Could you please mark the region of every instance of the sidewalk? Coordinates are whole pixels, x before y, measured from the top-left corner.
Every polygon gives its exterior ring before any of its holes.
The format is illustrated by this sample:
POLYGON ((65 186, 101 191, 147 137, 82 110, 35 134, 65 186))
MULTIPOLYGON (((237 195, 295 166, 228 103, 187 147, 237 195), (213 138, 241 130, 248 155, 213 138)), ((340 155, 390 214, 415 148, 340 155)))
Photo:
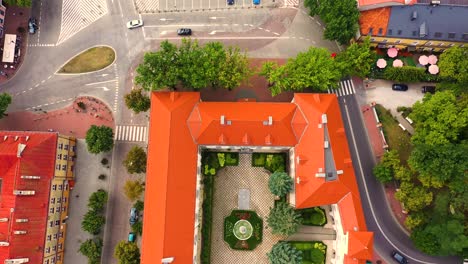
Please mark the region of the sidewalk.
POLYGON ((38 111, 34 112, 26 111, 6 113, 9 115, 0 120, 0 130, 44 131, 53 130, 65 135, 74 136, 77 138, 85 138, 87 130, 93 125, 104 125, 115 129, 115 123, 112 115, 112 111, 102 102, 97 99, 90 97, 80 97, 75 99, 72 104, 64 108, 51 111, 38 111), (86 107, 84 111, 77 106, 77 102, 83 102, 86 107))

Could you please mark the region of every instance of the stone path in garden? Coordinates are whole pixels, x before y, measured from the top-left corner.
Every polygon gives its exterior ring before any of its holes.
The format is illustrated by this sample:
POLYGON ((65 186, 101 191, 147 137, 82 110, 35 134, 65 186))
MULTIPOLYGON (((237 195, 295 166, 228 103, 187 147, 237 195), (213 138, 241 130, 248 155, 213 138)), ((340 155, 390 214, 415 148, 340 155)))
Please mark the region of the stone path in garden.
POLYGON ((219 171, 215 180, 215 188, 213 210, 212 243, 211 256, 211 263, 216 264, 236 263, 237 264, 268 264, 268 259, 266 255, 277 241, 286 239, 284 237, 271 234, 267 224, 266 219, 271 207, 274 205, 274 196, 269 192, 268 185, 269 172, 262 168, 258 167, 252 167, 251 162, 252 158, 251 154, 239 154, 239 166, 228 166, 219 171), (253 251, 241 251, 231 249, 228 244, 224 241, 223 236, 224 218, 230 214, 232 210, 237 209, 238 203, 238 193, 240 189, 250 189, 250 209, 256 212, 263 220, 263 241, 253 251))

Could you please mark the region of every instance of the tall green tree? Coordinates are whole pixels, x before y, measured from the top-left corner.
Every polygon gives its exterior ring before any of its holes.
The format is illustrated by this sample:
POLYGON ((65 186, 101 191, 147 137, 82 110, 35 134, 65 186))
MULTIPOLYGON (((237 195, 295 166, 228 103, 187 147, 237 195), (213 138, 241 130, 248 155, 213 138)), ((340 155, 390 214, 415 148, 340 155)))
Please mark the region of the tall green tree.
POLYGON ((124 192, 125 194, 129 200, 133 201, 137 200, 141 196, 144 191, 144 186, 141 181, 137 180, 127 180, 124 186, 124 192))
POLYGON ((179 66, 178 73, 178 77, 184 87, 193 89, 198 90, 207 87, 209 83, 206 73, 208 69, 213 66, 206 63, 207 59, 206 54, 202 48, 199 44, 197 40, 192 40, 187 38, 183 38, 181 44, 178 48, 177 63, 179 66))
POLYGON ((105 223, 105 218, 100 213, 90 210, 84 216, 81 225, 83 230, 88 232, 93 235, 96 235, 100 233, 102 227, 105 223))
POLYGON ((1 118, 7 115, 5 113, 8 107, 11 103, 12 102, 12 98, 9 94, 5 93, 1 93, 3 94, 0 94, 0 118, 1 118))
POLYGON ((108 200, 108 195, 107 191, 101 189, 91 194, 88 201, 88 208, 93 211, 96 212, 102 212, 102 211, 108 200))
POLYGON ((138 146, 134 146, 128 153, 125 160, 124 159, 123 164, 127 169, 128 173, 132 174, 137 173, 142 173, 146 172, 147 155, 143 148, 138 146))
POLYGON ((272 84, 269 88, 273 96, 274 96, 284 91, 292 91, 297 92, 302 91, 307 88, 319 92, 323 92, 330 88, 338 87, 338 82, 342 76, 340 68, 327 50, 323 48, 316 48, 312 47, 306 52, 300 53, 294 58, 289 59, 285 65, 279 66, 270 63, 263 67, 260 73, 264 75, 268 81, 268 82, 272 84))
POLYGON ((400 186, 400 190, 395 193, 395 198, 397 198, 400 202, 404 203, 405 207, 408 211, 419 211, 431 204, 433 197, 432 193, 422 186, 416 185, 410 182, 402 182, 400 186))
POLYGON ((440 70, 439 75, 445 80, 437 87, 445 88, 449 88, 453 89, 456 93, 465 92, 465 94, 468 90, 468 47, 460 47, 454 46, 444 51, 440 56, 438 63, 440 70))
POLYGON ((302 223, 302 219, 300 213, 296 212, 293 207, 288 204, 284 202, 280 202, 270 209, 270 212, 267 221, 268 225, 272 228, 272 234, 278 234, 287 236, 291 235, 297 231, 298 226, 302 223))
POLYGON ((144 56, 144 62, 138 66, 136 70, 137 74, 135 78, 135 83, 142 86, 142 88, 148 91, 153 91, 168 88, 175 89, 179 81, 178 72, 179 74, 178 53, 178 49, 176 45, 169 42, 166 40, 161 42, 159 51, 155 52, 147 52, 144 56))
POLYGON ((251 70, 249 66, 249 62, 246 53, 242 53, 238 47, 229 47, 226 51, 226 56, 220 72, 218 78, 220 86, 226 89, 231 90, 241 85, 242 82, 247 80, 251 75, 251 70))
POLYGON ((303 257, 302 256, 302 252, 298 250, 288 242, 280 241, 274 245, 269 253, 267 253, 268 259, 270 264, 301 264, 302 262, 303 257))
POLYGON ((389 182, 393 180, 396 172, 400 167, 400 162, 398 152, 394 150, 393 150, 386 152, 383 156, 380 162, 373 168, 373 172, 376 177, 380 182, 385 183, 389 182))
POLYGON ((412 113, 408 116, 415 122, 415 133, 412 138, 412 142, 416 144, 424 143, 430 145, 440 145, 450 143, 455 143, 459 141, 461 136, 468 126, 468 108, 462 108, 452 91, 444 91, 431 95, 425 96, 421 102, 419 101, 414 104, 412 113))
POLYGON ((290 176, 285 172, 281 172, 277 171, 270 175, 268 185, 271 192, 273 194, 280 197, 284 196, 290 192, 292 190, 294 182, 291 176, 290 176))
POLYGON ((206 60, 204 63, 208 65, 208 67, 205 67, 205 74, 210 84, 214 88, 221 88, 221 83, 219 77, 224 69, 223 69, 227 56, 226 51, 222 43, 218 42, 209 42, 202 48, 206 56, 206 60))
POLYGON ((87 144, 88 151, 91 153, 96 154, 103 152, 107 152, 111 150, 113 146, 113 132, 112 128, 103 125, 101 126, 92 125, 88 131, 87 131, 85 140, 87 144))
POLYGON ((370 39, 371 38, 367 37, 362 44, 356 43, 351 44, 346 50, 342 52, 337 55, 336 59, 338 63, 342 69, 343 75, 357 76, 362 78, 367 77, 370 73, 372 67, 375 62, 376 55, 374 51, 370 48, 370 39))
POLYGON ((325 38, 329 40, 336 40, 342 45, 348 44, 352 38, 354 38, 358 29, 358 21, 360 14, 357 6, 357 2, 353 0, 343 0, 339 1, 329 0, 305 0, 304 5, 309 8, 309 12, 311 16, 319 15, 321 19, 325 22, 326 26, 324 33, 325 38))
POLYGON ((88 264, 100 264, 101 262, 101 253, 103 244, 102 239, 98 238, 99 239, 89 239, 82 243, 81 243, 80 247, 78 251, 82 254, 88 258, 88 264))
POLYGON ((143 94, 143 93, 142 89, 133 89, 132 91, 124 96, 126 107, 134 111, 135 115, 141 112, 145 112, 149 110, 150 106, 150 100, 149 96, 143 94))
POLYGON ((117 244, 117 245, 114 252, 114 256, 118 259, 119 263, 120 264, 139 264, 140 262, 140 254, 139 249, 137 244, 133 242, 121 241, 117 244))

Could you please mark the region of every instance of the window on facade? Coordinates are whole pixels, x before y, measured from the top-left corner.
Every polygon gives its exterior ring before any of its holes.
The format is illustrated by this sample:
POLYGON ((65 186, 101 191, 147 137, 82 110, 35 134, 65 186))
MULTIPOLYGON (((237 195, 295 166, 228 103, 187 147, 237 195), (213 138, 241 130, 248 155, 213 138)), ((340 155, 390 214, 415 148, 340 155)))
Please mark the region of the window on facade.
POLYGON ((50 247, 46 248, 45 252, 48 253, 50 253, 50 247))
POLYGON ((60 238, 63 238, 63 232, 60 232, 59 235, 60 238))
POLYGON ((443 37, 442 36, 442 33, 440 32, 435 32, 434 37, 439 38, 443 37))
POLYGON ((68 160, 68 155, 64 155, 63 158, 63 160, 68 160))
POLYGON ((60 164, 57 164, 56 166, 56 170, 60 170, 60 164))
POLYGON ((451 43, 453 44, 450 44, 447 46, 452 47, 456 44, 451 43))
MULTIPOLYGON (((53 246, 52 251, 55 252, 57 248, 56 246, 53 246)), ((54 258, 53 259, 54 261, 54 258)))
POLYGON ((463 35, 463 39, 466 40, 468 40, 468 33, 464 33, 463 35))
POLYGON ((53 221, 50 221, 49 223, 49 227, 53 227, 53 221))
MULTIPOLYGON (((54 256, 51 260, 51 263, 55 263, 55 258, 54 256)), ((54 247, 55 249, 55 246, 54 247)), ((55 251, 55 250, 54 249, 54 251, 55 251)))
MULTIPOLYGON (((62 198, 64 203, 68 202, 67 201, 67 197, 64 197, 62 198)), ((65 186, 68 187, 68 185, 65 186)))
POLYGON ((56 210, 57 214, 58 212, 59 214, 61 207, 57 207, 56 210))
POLYGON ((47 237, 47 241, 51 241, 51 235, 48 235, 47 237))
POLYGON ((397 33, 399 35, 403 34, 402 33, 402 30, 398 30, 397 33))
POLYGON ((56 220, 55 223, 56 226, 60 225, 60 220, 56 220))
POLYGON ((55 183, 52 187, 52 190, 56 190, 57 189, 57 185, 55 183))
POLYGON ((58 190, 62 190, 63 189, 63 185, 61 184, 59 185, 58 186, 58 190))
POLYGON ((62 165, 62 170, 66 170, 67 166, 68 165, 62 165))
POLYGON ((76 151, 76 146, 72 146, 73 153, 74 152, 76 151))
POLYGON ((55 204, 55 198, 51 198, 51 203, 54 204, 55 204))
POLYGON ((58 149, 62 149, 63 148, 63 144, 61 142, 58 147, 60 148, 58 149))
POLYGON ((57 159, 62 159, 62 154, 58 154, 57 157, 57 159))
POLYGON ((371 26, 369 29, 368 35, 372 35, 373 33, 373 29, 371 26))
POLYGON ((384 34, 383 33, 383 29, 381 28, 379 28, 378 33, 380 35, 384 34))
POLYGON ((61 250, 63 246, 62 247, 62 243, 61 242, 58 246, 58 250, 61 250))
POLYGON ((451 32, 449 33, 448 34, 448 38, 455 38, 456 34, 457 33, 451 32))
POLYGON ((58 235, 56 234, 54 234, 54 239, 57 239, 58 235))
POLYGON ((444 46, 444 43, 441 43, 437 46, 444 46))
POLYGON ((5 15, 5 12, 2 10, 0 10, 0 15, 5 15))
POLYGON ((64 148, 66 150, 70 149, 69 148, 69 145, 67 143, 64 148))
POLYGON ((68 190, 68 184, 66 182, 64 185, 64 190, 68 190))
POLYGON ((387 32, 388 35, 392 35, 392 29, 388 29, 387 32))
POLYGON ((49 264, 49 260, 48 259, 44 261, 44 264, 49 264))
MULTIPOLYGON (((57 261, 61 261, 61 255, 58 255, 57 257, 57 261)), ((59 249, 60 251, 61 247, 59 244, 59 249)))
POLYGON ((412 34, 414 36, 418 35, 417 34, 417 31, 413 31, 412 34))
POLYGON ((49 213, 53 214, 54 212, 54 208, 52 208, 54 207, 50 208, 49 213))
POLYGON ((413 41, 411 45, 416 45, 420 42, 416 41, 414 43, 413 41))
POLYGON ((66 207, 62 207, 62 212, 66 212, 66 207))

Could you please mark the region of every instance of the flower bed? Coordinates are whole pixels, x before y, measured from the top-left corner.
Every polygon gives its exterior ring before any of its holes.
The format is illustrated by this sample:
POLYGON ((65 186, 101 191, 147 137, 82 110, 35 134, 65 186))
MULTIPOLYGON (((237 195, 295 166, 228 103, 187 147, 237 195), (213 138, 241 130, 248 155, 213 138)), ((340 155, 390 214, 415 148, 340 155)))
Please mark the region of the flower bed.
POLYGON ((229 244, 232 249, 241 250, 252 250, 256 248, 258 244, 262 243, 263 229, 263 221, 254 211, 242 210, 233 210, 229 216, 224 219, 224 240, 229 244))

